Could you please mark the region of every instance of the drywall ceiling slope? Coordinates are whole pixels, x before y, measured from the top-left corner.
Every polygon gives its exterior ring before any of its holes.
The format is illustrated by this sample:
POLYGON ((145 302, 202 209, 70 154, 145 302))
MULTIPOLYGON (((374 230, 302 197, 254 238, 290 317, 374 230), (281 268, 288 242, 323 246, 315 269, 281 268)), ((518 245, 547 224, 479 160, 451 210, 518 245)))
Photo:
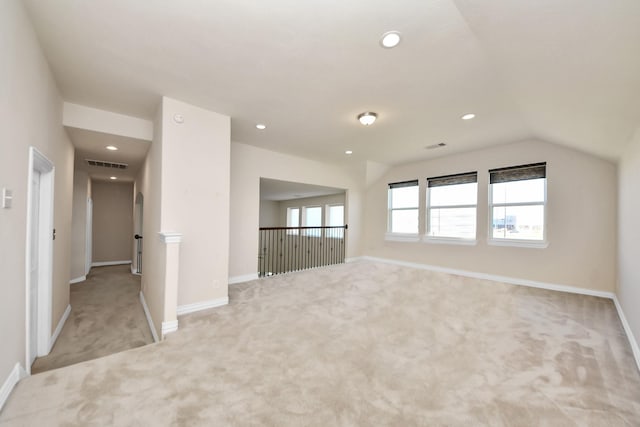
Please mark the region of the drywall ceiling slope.
POLYGON ((640 2, 633 0, 542 0, 538 1, 404 0, 393 1, 281 0, 258 2, 250 0, 183 1, 61 0, 53 2, 25 1, 63 95, 68 101, 149 119, 164 94, 232 117, 232 140, 323 161, 371 161, 394 164, 519 140, 535 136, 614 159, 639 121, 640 77, 640 2), (401 30, 404 39, 396 49, 381 49, 377 40, 386 30, 401 30), (368 109, 379 113, 379 121, 367 129, 357 123, 355 115, 368 109), (441 142, 449 144, 444 149, 427 151, 423 147, 441 142), (478 118, 465 122, 459 117, 472 110, 478 118), (269 126, 262 132, 254 127, 259 121, 269 126), (355 152, 348 160, 343 153, 348 148, 355 152))

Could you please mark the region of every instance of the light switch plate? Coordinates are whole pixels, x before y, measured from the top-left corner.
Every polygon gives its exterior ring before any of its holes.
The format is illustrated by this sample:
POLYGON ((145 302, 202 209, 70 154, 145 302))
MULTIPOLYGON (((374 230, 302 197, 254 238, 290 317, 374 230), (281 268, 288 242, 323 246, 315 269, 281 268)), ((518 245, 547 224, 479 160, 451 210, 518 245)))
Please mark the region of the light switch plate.
POLYGON ((12 190, 6 189, 8 188, 3 188, 2 191, 2 208, 7 209, 11 208, 12 204, 13 195, 12 190))

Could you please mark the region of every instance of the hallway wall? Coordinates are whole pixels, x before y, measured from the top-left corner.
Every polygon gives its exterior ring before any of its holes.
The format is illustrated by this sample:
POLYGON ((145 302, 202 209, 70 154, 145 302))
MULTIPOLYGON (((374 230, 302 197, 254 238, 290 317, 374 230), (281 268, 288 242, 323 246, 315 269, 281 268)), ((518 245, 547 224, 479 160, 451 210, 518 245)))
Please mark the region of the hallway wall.
POLYGON ((130 261, 132 257, 132 251, 131 242, 133 238, 133 183, 121 183, 92 180, 93 216, 93 263, 124 261, 130 261))
POLYGON ((0 384, 4 383, 14 370, 17 363, 24 367, 26 360, 26 248, 28 163, 29 147, 34 146, 55 164, 54 198, 54 226, 56 230, 56 238, 53 242, 52 320, 52 332, 56 327, 69 303, 70 238, 73 173, 73 148, 62 126, 62 101, 31 24, 21 2, 17 0, 2 0, 0 4, 0 56, 3 60, 0 69, 0 159, 0 187, 13 190, 13 206, 9 209, 0 209, 0 270, 2 274, 0 289, 0 334, 2 346, 0 353, 0 384))

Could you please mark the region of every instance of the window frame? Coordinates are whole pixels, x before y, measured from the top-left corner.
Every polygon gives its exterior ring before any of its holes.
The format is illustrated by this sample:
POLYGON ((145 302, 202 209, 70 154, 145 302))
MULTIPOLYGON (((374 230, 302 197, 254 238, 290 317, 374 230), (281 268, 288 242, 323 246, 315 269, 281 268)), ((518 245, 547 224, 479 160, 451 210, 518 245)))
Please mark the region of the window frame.
POLYGON ((387 231, 385 235, 385 240, 396 241, 418 241, 420 234, 420 186, 418 178, 411 180, 389 183, 387 191, 387 231), (404 210, 416 210, 418 215, 418 228, 415 233, 410 233, 396 232, 392 231, 392 215, 393 211, 401 211, 404 210), (415 207, 392 208, 392 194, 394 188, 413 187, 417 187, 417 198, 415 207), (414 183, 414 185, 409 185, 414 183))
POLYGON ((548 182, 546 162, 502 168, 501 169, 517 169, 544 165, 545 169, 545 176, 541 178, 533 178, 509 181, 511 182, 522 181, 533 179, 544 179, 543 198, 545 199, 541 202, 527 202, 505 203, 493 203, 493 183, 491 183, 491 172, 498 169, 489 170, 488 197, 488 229, 487 244, 495 246, 504 246, 530 248, 538 248, 543 249, 549 246, 547 235, 548 224, 547 217, 547 204, 548 200, 547 187, 548 182), (543 235, 541 240, 502 238, 495 238, 493 234, 494 207, 517 207, 520 206, 543 206, 543 235))
POLYGON ((443 176, 437 177, 427 178, 427 184, 425 202, 425 221, 426 227, 423 241, 427 243, 445 243, 467 245, 473 245, 477 244, 478 226, 478 171, 469 172, 443 176), (432 209, 463 209, 466 208, 475 208, 475 225, 474 236, 469 238, 465 237, 447 236, 436 236, 430 235, 431 227, 431 218, 430 214, 432 209), (471 205, 447 205, 432 207, 431 202, 431 192, 429 184, 429 180, 436 181, 454 180, 457 178, 461 179, 475 175, 475 180, 473 181, 439 185, 443 186, 463 185, 472 183, 476 184, 475 194, 476 198, 475 204, 471 205))

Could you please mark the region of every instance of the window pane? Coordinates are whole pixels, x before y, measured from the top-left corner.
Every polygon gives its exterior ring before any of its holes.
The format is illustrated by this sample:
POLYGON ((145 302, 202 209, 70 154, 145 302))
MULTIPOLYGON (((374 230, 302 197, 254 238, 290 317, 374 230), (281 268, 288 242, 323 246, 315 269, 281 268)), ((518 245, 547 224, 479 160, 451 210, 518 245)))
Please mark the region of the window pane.
POLYGON ((287 226, 290 227, 298 227, 299 225, 299 209, 297 208, 288 208, 287 213, 287 226))
POLYGON ((310 207, 305 209, 304 222, 304 226, 314 227, 318 227, 322 225, 322 207, 310 207))
POLYGON ((391 195, 391 209, 419 207, 418 206, 419 190, 419 186, 413 186, 411 187, 407 187, 390 189, 391 195))
POLYGON ((418 209, 410 209, 406 210, 400 210, 390 211, 391 219, 391 232, 396 233, 418 233, 418 209))
POLYGON ((475 205, 477 202, 477 183, 468 183, 466 184, 462 184, 434 187, 429 188, 429 201, 431 207, 461 205, 475 205))
POLYGON ((476 208, 453 208, 447 209, 431 208, 429 218, 429 236, 445 237, 464 238, 474 239, 476 236, 476 208))
POLYGON ((328 226, 340 226, 344 225, 344 205, 337 205, 335 206, 329 206, 328 219, 328 226))
POLYGON ((493 207, 493 238, 502 239, 537 240, 543 240, 544 236, 544 206, 538 205, 534 206, 519 206, 493 207))
POLYGON ((492 197, 493 203, 512 203, 535 202, 545 202, 545 178, 541 178, 539 179, 525 180, 494 184, 491 185, 492 197))

